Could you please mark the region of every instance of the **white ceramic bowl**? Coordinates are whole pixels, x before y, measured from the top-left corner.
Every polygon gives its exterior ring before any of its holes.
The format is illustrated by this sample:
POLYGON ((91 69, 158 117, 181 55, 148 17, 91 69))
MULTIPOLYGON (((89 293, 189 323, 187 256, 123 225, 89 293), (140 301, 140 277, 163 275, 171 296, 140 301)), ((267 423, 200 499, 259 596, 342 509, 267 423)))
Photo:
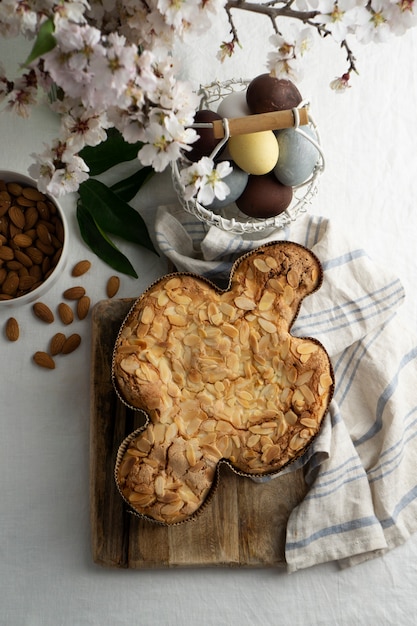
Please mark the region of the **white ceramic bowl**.
MULTIPOLYGON (((68 238, 68 223, 62 208, 57 200, 48 194, 44 195, 55 205, 59 216, 62 222, 64 237, 61 255, 54 269, 44 281, 35 288, 17 297, 5 300, 0 300, 0 310, 7 308, 18 307, 37 300, 46 293, 62 274, 67 262, 69 245, 68 238)), ((17 172, 5 170, 0 170, 0 181, 4 181, 8 183, 14 182, 23 186, 36 188, 36 182, 29 177, 17 172)), ((6 266, 5 260, 2 266, 6 266)))

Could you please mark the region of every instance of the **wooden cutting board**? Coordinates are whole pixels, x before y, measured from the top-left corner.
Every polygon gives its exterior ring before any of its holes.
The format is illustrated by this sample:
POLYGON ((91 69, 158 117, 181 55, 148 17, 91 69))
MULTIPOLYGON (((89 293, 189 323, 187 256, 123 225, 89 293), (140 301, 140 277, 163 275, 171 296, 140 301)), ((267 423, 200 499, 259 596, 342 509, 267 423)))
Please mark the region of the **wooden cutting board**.
POLYGON ((100 301, 92 310, 92 362, 91 385, 90 460, 90 482, 92 553, 94 562, 106 566, 121 568, 156 568, 218 566, 249 567, 276 567, 285 565, 285 537, 287 521, 292 510, 304 497, 306 490, 301 470, 289 473, 262 484, 235 475, 229 468, 222 466, 219 486, 211 502, 197 519, 178 526, 166 527, 139 518, 128 511, 115 485, 113 471, 117 449, 124 437, 144 422, 142 414, 127 409, 117 398, 111 383, 111 359, 114 342, 119 328, 133 301, 125 299, 100 301))

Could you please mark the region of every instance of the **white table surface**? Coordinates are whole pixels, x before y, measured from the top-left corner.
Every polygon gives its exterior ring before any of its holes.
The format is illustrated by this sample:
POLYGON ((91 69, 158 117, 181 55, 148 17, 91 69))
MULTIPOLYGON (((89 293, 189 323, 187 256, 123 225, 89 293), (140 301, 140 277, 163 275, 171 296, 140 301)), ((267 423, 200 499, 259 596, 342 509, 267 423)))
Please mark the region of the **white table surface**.
MULTIPOLYGON (((34 350, 45 349, 52 330, 35 319, 29 306, 13 312, 21 325, 21 338, 13 344, 0 337, 1 376, 0 381, 0 624, 7 626, 40 626, 195 625, 292 625, 411 625, 416 623, 417 537, 384 556, 344 571, 330 563, 288 575, 283 569, 217 569, 140 571, 108 570, 91 562, 89 508, 89 430, 90 322, 74 322, 72 329, 82 334, 82 346, 73 354, 58 360, 55 371, 43 371, 30 361, 34 350)), ((417 215, 417 81, 415 70, 417 59, 417 30, 385 45, 356 48, 360 73, 344 96, 330 91, 327 83, 341 71, 332 53, 338 50, 326 42, 310 63, 299 89, 311 100, 328 163, 312 211, 330 218, 350 233, 380 263, 389 265, 401 279, 408 294, 399 319, 417 331, 416 253, 417 215)), ((265 40, 264 25, 252 20, 251 36, 242 37, 244 47, 233 60, 216 69, 207 62, 214 45, 214 30, 196 45, 183 48, 184 74, 197 83, 233 76, 252 77, 264 71, 265 40)), ((48 111, 40 108, 26 121, 0 113, 0 169, 16 169, 26 174, 31 152, 43 150, 43 143, 55 135, 57 122, 48 111)), ((107 278, 114 273, 88 250, 79 235, 75 219, 75 197, 62 199, 71 228, 70 262, 61 279, 43 299, 53 307, 60 301, 63 289, 79 281, 70 277, 70 268, 79 259, 90 258, 93 269, 81 279, 94 303, 104 298, 107 278)), ((120 297, 134 297, 165 270, 165 262, 147 252, 121 244, 139 271, 139 280, 121 277, 120 297)), ((12 70, 24 58, 22 42, 0 42, 0 60, 12 70)), ((136 201, 144 206, 155 204, 171 195, 166 185, 152 185, 136 201)), ((12 311, 0 310, 1 329, 12 311)), ((63 329, 57 321, 53 331, 63 329)))

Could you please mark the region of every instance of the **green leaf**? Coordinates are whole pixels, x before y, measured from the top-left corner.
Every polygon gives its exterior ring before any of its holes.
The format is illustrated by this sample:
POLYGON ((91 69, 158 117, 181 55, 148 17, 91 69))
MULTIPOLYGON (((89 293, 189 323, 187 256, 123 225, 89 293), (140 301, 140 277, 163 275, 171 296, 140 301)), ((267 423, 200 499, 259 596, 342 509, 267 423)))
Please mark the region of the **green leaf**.
POLYGON ((43 22, 39 28, 37 37, 30 53, 23 66, 29 66, 34 60, 52 50, 56 45, 56 40, 53 35, 54 29, 54 23, 52 18, 49 18, 43 22))
POLYGON ((150 165, 139 170, 129 177, 118 182, 111 186, 110 188, 115 194, 126 202, 129 202, 137 194, 140 189, 151 177, 155 172, 150 165))
POLYGON ((82 159, 86 162, 90 170, 90 176, 96 176, 106 171, 117 164, 135 159, 139 151, 143 144, 139 142, 131 144, 125 141, 119 131, 113 128, 107 131, 107 139, 96 146, 87 146, 81 150, 80 155, 82 159))
POLYGON ((79 202, 77 205, 77 219, 81 235, 84 241, 95 254, 111 267, 119 272, 133 277, 138 278, 137 274, 127 257, 121 252, 105 234, 98 225, 89 211, 79 202))
POLYGON ((146 225, 143 219, 136 210, 117 196, 112 190, 103 183, 97 180, 89 179, 79 186, 79 193, 81 204, 87 209, 101 229, 106 232, 120 237, 130 242, 139 244, 157 254, 149 235, 146 225))

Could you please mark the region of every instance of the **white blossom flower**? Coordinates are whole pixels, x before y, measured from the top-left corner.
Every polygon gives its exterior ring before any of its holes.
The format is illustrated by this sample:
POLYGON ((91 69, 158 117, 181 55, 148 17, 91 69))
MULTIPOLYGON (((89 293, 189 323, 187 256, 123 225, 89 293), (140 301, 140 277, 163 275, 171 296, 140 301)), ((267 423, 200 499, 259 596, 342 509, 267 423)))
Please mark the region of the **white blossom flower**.
POLYGON ((22 118, 29 118, 31 107, 37 103, 37 85, 34 72, 30 72, 23 75, 15 81, 12 88, 9 92, 7 98, 7 109, 15 113, 22 118))
POLYGON ((37 182, 39 190, 57 197, 76 191, 81 183, 88 179, 88 167, 82 158, 72 152, 65 143, 58 140, 52 146, 46 145, 43 153, 30 155, 36 160, 29 168, 29 173, 37 182))
POLYGON ((92 55, 105 54, 104 49, 100 42, 101 38, 100 31, 93 27, 63 22, 54 34, 57 41, 57 46, 43 56, 45 68, 57 85, 68 95, 74 98, 80 98, 88 103, 89 89, 90 83, 94 83, 94 77, 90 68, 90 62, 92 55))
POLYGON ((105 129, 109 127, 106 112, 97 112, 92 109, 85 109, 79 106, 72 110, 61 119, 61 130, 66 138, 66 145, 75 153, 80 152, 86 145, 91 146, 95 146, 106 140, 107 137, 105 129))
MULTIPOLYGON (((151 165, 157 171, 162 171, 172 162, 179 158, 183 149, 187 149, 189 144, 196 140, 197 134, 195 130, 190 128, 184 128, 173 115, 167 116, 161 111, 161 121, 151 121, 149 125, 145 128, 146 144, 141 149, 138 154, 139 159, 143 165, 151 165)), ((153 115, 153 119, 157 118, 158 113, 154 110, 153 115)))
POLYGON ((180 178, 184 188, 184 196, 187 201, 194 197, 197 201, 204 205, 208 205, 212 203, 214 199, 224 200, 230 192, 230 188, 222 179, 228 176, 232 171, 232 167, 228 161, 220 162, 215 166, 214 161, 208 157, 203 157, 199 161, 184 169, 180 173, 180 178))
POLYGON ((269 53, 267 59, 267 66, 270 72, 275 76, 279 78, 287 78, 296 82, 301 79, 303 74, 302 67, 302 57, 312 46, 313 42, 311 33, 309 29, 302 29, 300 32, 293 28, 286 37, 281 34, 275 34, 270 37, 269 42, 274 46, 274 51, 269 53))
POLYGON ((387 8, 387 17, 390 27, 391 32, 398 36, 403 35, 408 29, 417 26, 417 7, 415 4, 415 0, 392 0, 387 8))
POLYGON ((379 42, 387 41, 390 34, 390 26, 388 21, 389 17, 389 2, 385 2, 382 0, 371 0, 368 11, 368 18, 358 25, 355 31, 357 39, 362 43, 369 43, 370 41, 379 42))
POLYGON ((353 28, 357 22, 361 9, 364 9, 363 3, 356 0, 319 0, 318 9, 320 12, 314 20, 325 25, 326 29, 331 33, 335 41, 339 43, 346 39, 347 35, 353 28))

